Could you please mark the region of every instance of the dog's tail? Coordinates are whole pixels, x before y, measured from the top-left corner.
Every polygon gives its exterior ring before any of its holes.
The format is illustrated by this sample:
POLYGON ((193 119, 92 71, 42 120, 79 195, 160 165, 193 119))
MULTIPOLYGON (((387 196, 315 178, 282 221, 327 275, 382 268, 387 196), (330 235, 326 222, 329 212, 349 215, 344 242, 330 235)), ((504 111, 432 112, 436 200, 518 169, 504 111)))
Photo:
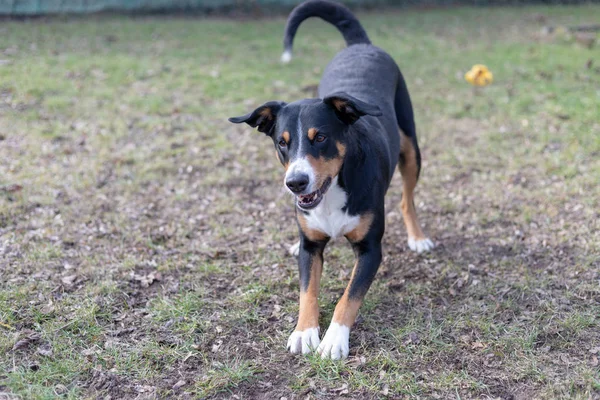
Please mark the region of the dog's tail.
POLYGON ((294 8, 288 18, 284 36, 284 51, 281 57, 281 61, 285 63, 289 62, 292 57, 293 40, 298 28, 303 21, 311 17, 318 17, 334 25, 342 34, 348 46, 356 44, 369 44, 371 43, 365 30, 357 19, 348 8, 340 4, 331 1, 323 0, 308 0, 294 8))

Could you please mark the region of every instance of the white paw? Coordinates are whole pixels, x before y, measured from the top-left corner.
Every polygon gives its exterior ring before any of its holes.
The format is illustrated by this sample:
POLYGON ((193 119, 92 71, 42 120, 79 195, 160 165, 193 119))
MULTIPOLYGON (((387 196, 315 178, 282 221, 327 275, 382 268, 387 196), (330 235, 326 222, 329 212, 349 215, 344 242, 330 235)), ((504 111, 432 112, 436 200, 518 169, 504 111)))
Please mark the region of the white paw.
POLYGON ((409 248, 414 251, 418 253, 426 252, 432 250, 435 246, 433 242, 429 239, 428 238, 420 240, 416 240, 412 238, 409 238, 408 241, 409 248))
POLYGON ((297 257, 299 254, 300 240, 293 245, 289 247, 289 251, 288 249, 290 255, 297 257))
POLYGON ((281 62, 285 64, 289 63, 290 62, 292 58, 292 54, 291 51, 287 50, 285 51, 284 51, 281 57, 281 62))
POLYGON ((317 351, 321 356, 323 358, 330 358, 335 360, 341 358, 346 359, 349 353, 349 334, 350 330, 347 326, 332 322, 329 327, 321 343, 318 347, 317 351))
POLYGON ((300 354, 298 353, 306 354, 314 350, 318 347, 320 342, 319 337, 319 328, 318 327, 314 328, 309 328, 302 331, 294 331, 290 336, 287 343, 287 349, 293 354, 300 354))

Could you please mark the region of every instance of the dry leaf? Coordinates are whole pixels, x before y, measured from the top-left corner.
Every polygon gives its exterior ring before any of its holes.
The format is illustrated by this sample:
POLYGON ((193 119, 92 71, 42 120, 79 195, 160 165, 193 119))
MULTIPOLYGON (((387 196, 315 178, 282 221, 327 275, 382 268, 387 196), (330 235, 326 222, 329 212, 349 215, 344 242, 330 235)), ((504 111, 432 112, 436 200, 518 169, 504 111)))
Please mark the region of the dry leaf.
POLYGON ((71 286, 75 281, 77 279, 77 275, 70 275, 61 278, 62 283, 67 286, 71 286))
POLYGON ((465 335, 461 335, 459 339, 460 339, 462 343, 469 344, 471 341, 471 336, 466 334, 465 335))
POLYGON ((154 391, 155 389, 155 387, 147 385, 135 385, 134 388, 138 393, 150 393, 154 391))
POLYGON ((133 279, 136 281, 140 282, 140 285, 145 288, 149 287, 152 284, 156 281, 160 281, 161 279, 161 274, 158 272, 154 272, 154 271, 145 276, 133 273, 132 274, 133 279))
POLYGON ((404 341, 405 345, 412 344, 417 344, 420 342, 420 338, 418 336, 415 332, 410 332, 407 339, 404 341))
POLYGON ((38 353, 44 356, 49 357, 51 356, 53 352, 51 346, 48 344, 41 346, 37 349, 38 353))
POLYGON ((217 352, 223 343, 223 341, 222 340, 218 340, 212 345, 211 350, 213 352, 217 352))
POLYGON ((353 367, 357 367, 366 364, 366 357, 364 356, 357 356, 355 357, 350 357, 348 361, 348 364, 353 367))
POLYGON ((18 340, 14 345, 12 349, 14 351, 19 349, 28 347, 31 344, 38 341, 41 337, 42 336, 38 333, 31 331, 25 331, 21 333, 21 339, 18 340))
POLYGON ((173 386, 173 390, 177 390, 186 384, 186 381, 182 380, 180 380, 173 386))
POLYGON ((59 395, 65 394, 68 390, 68 388, 64 385, 60 384, 57 384, 54 389, 56 394, 59 395))
POLYGON ((281 311, 282 307, 280 305, 276 304, 273 306, 273 310, 270 316, 270 320, 279 320, 281 316, 281 311))
POLYGON ((97 351, 93 348, 88 348, 90 349, 86 349, 82 351, 81 350, 81 354, 85 356, 92 356, 97 351))
POLYGON ((340 395, 347 394, 349 393, 348 386, 348 384, 344 384, 340 387, 335 389, 332 389, 332 392, 336 392, 340 395))
POLYGON ((382 391, 380 392, 385 396, 387 396, 389 393, 389 385, 387 384, 386 383, 383 387, 382 391))
POLYGON ((47 315, 52 314, 55 310, 52 300, 49 300, 48 304, 44 305, 40 310, 41 313, 45 315, 47 315))

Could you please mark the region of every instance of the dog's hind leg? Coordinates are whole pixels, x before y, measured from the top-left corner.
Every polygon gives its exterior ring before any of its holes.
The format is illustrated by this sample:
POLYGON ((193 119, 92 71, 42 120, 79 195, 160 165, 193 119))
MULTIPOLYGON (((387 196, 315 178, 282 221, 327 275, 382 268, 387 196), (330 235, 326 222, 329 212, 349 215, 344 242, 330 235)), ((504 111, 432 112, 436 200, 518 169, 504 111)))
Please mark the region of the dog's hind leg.
POLYGON ((418 220, 414 203, 414 191, 419 177, 421 166, 421 156, 417 141, 416 132, 411 102, 404 81, 400 78, 401 80, 396 92, 395 105, 395 109, 400 130, 401 147, 399 161, 399 168, 402 176, 403 184, 403 190, 402 199, 400 205, 402 212, 408 235, 408 244, 410 249, 419 253, 431 250, 434 246, 433 242, 425 236, 421 228, 418 220))
POLYGON ((407 230, 408 236, 408 244, 410 249, 419 253, 431 250, 434 246, 433 242, 425 236, 421 228, 418 220, 414 203, 414 190, 417 183, 419 172, 418 153, 419 151, 415 141, 402 132, 400 163, 400 170, 403 182, 403 190, 402 199, 400 205, 407 230))

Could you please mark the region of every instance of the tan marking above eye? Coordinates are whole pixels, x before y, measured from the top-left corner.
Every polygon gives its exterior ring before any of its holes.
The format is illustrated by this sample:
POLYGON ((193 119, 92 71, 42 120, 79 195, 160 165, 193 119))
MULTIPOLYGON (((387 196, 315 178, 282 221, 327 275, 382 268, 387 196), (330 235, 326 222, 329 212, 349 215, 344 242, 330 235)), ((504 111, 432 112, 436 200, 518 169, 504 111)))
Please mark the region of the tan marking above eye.
POLYGON ((315 128, 310 128, 308 131, 307 135, 309 139, 309 140, 313 141, 318 132, 319 131, 315 128))
POLYGON ((290 139, 290 133, 288 131, 284 131, 282 135, 282 137, 286 143, 289 143, 290 139))

